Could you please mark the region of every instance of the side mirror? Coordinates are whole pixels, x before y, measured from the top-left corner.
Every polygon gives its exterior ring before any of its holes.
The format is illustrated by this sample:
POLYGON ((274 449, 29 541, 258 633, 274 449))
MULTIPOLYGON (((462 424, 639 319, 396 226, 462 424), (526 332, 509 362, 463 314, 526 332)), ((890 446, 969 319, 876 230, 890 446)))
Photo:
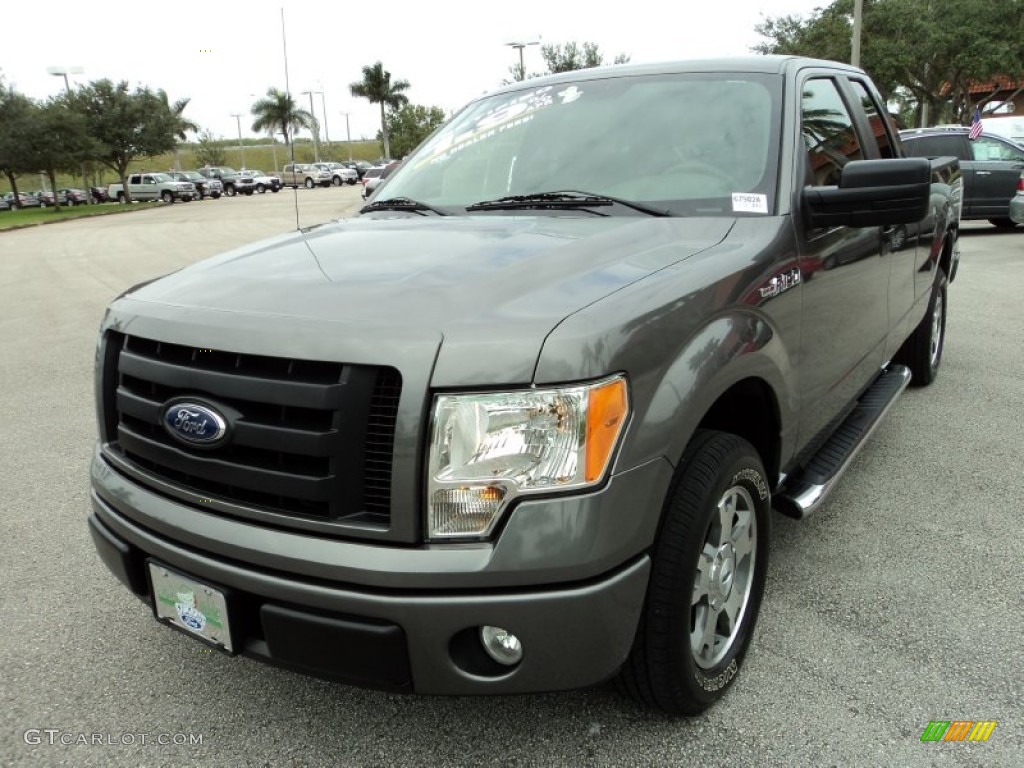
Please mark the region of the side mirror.
POLYGON ((838 186, 806 187, 802 194, 803 209, 810 227, 823 228, 840 226, 865 227, 916 223, 924 218, 930 201, 931 163, 928 158, 911 158, 849 161, 843 168, 838 186))

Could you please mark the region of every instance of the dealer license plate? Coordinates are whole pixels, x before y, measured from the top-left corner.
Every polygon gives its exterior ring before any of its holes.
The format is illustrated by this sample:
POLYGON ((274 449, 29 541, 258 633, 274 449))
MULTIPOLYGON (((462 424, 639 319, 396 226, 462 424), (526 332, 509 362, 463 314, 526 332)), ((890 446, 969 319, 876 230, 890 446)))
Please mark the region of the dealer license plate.
POLYGON ((222 591, 151 562, 149 567, 153 591, 154 608, 157 618, 173 625, 203 640, 228 652, 233 653, 226 600, 222 591))

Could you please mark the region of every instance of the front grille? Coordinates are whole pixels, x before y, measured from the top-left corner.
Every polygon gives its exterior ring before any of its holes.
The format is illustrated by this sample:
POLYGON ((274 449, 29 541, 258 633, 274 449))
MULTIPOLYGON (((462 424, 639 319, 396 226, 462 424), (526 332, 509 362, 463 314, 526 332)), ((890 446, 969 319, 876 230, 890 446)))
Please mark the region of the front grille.
POLYGON ((282 358, 191 347, 113 333, 108 338, 103 374, 104 420, 108 449, 147 475, 199 495, 304 520, 385 528, 390 524, 392 459, 401 377, 394 368, 282 358), (172 438, 162 424, 170 400, 195 397, 217 408, 230 423, 231 436, 223 446, 211 449, 184 445, 172 438))

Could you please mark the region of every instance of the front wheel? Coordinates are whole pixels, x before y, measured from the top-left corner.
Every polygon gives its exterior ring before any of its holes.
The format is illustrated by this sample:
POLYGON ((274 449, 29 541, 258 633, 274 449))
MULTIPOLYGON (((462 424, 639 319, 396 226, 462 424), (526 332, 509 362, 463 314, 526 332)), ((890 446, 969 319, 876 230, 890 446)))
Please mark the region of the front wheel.
POLYGON ((306 178, 304 184, 307 189, 312 189, 315 185, 315 183, 312 178, 306 178))
POLYGON ((336 176, 332 177, 332 182, 333 186, 341 186, 342 182, 342 180, 339 176, 336 176))
POLYGON ((236 194, 236 190, 234 185, 226 185, 224 189, 224 194, 229 197, 234 197, 236 194))
POLYGON ((639 702, 671 714, 697 715, 721 698, 734 681, 751 640, 764 589, 768 562, 770 487, 758 453, 748 441, 726 432, 699 431, 686 449, 666 503, 661 533, 656 543, 648 591, 631 653, 619 676, 620 687, 639 702))
POLYGON ((168 190, 166 190, 161 193, 161 198, 164 203, 170 204, 174 202, 174 197, 173 193, 168 190))
POLYGON ((266 187, 261 183, 256 185, 256 191, 260 194, 264 194, 266 189, 266 187))

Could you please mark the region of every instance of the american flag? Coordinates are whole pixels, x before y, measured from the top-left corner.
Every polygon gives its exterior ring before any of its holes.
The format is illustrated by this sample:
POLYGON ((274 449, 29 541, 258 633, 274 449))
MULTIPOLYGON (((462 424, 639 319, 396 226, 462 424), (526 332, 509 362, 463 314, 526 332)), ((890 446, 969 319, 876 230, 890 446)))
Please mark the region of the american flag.
POLYGON ((971 141, 976 140, 981 136, 983 128, 980 111, 978 108, 975 108, 973 115, 969 133, 968 136, 971 141))

